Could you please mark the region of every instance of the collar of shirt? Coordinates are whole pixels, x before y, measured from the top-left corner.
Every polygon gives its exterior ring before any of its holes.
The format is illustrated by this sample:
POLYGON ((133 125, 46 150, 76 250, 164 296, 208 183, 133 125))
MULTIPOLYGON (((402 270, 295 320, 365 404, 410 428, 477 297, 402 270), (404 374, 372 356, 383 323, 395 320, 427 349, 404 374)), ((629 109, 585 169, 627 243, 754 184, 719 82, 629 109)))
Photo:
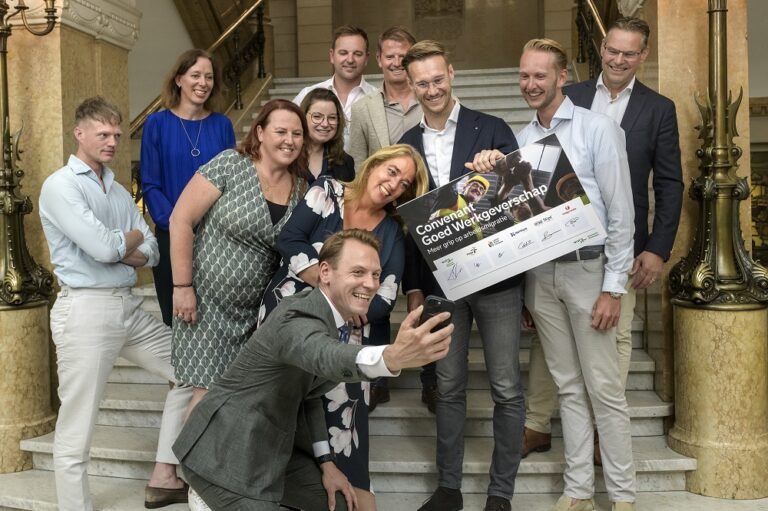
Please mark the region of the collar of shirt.
POLYGON ((624 96, 630 95, 634 87, 636 80, 636 76, 633 75, 632 79, 626 87, 621 91, 617 94, 616 98, 612 98, 610 92, 604 83, 603 78, 603 73, 601 72, 596 81, 596 87, 597 93, 603 94, 609 102, 612 102, 622 98, 624 96))
POLYGON ((545 127, 539 122, 538 113, 534 113, 532 124, 544 132, 547 133, 556 129, 559 124, 564 120, 569 120, 573 119, 575 106, 569 98, 565 96, 563 101, 553 116, 549 128, 545 127))
MULTIPOLYGON (((351 106, 358 98, 376 90, 375 87, 367 82, 363 76, 359 84, 351 89, 347 97, 347 104, 342 105, 349 118, 351 111, 351 106)), ((332 91, 339 97, 338 91, 335 89, 334 82, 335 74, 319 85, 332 91)))
POLYGON ((88 165, 74 155, 70 155, 67 165, 75 174, 86 174, 87 177, 98 183, 100 187, 103 181, 105 192, 108 193, 114 181, 114 172, 108 167, 103 165, 102 176, 100 180, 99 177, 88 165))
POLYGON ((337 309, 321 288, 320 291, 330 307, 333 315, 336 327, 340 328, 346 324, 346 323, 337 309))
MULTIPOLYGON (((400 102, 396 100, 389 100, 386 95, 383 86, 377 90, 382 95, 382 100, 385 106, 395 106, 400 105, 400 102)), ((409 103, 405 113, 409 112, 413 109, 419 106, 418 100, 413 96, 409 99, 409 103)))
POLYGON ((455 103, 453 108, 446 122, 446 126, 441 130, 437 130, 430 127, 426 123, 424 115, 422 115, 422 118, 419 124, 422 128, 436 133, 439 133, 443 131, 447 128, 449 123, 456 125, 458 122, 460 107, 461 106, 458 98, 454 96, 452 98, 455 103))

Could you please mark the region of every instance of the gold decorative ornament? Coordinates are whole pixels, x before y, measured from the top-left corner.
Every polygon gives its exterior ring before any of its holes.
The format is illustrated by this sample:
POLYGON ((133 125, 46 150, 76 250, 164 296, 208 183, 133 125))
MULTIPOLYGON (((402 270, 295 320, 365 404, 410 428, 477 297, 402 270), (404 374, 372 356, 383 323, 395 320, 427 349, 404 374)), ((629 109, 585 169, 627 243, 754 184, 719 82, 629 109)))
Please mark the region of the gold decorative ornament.
POLYGON ((24 27, 35 36, 44 36, 53 30, 56 20, 55 0, 45 0, 45 15, 46 25, 40 30, 34 30, 27 20, 26 12, 29 8, 23 0, 18 0, 12 14, 8 15, 11 8, 6 1, 0 0, 0 139, 2 159, 2 168, 0 168, 0 309, 37 305, 53 293, 53 277, 49 272, 36 263, 30 255, 26 243, 22 218, 33 210, 32 203, 28 196, 19 195, 21 186, 20 182, 25 172, 16 166, 16 162, 21 160, 20 155, 19 142, 23 129, 19 129, 12 137, 10 131, 7 61, 8 39, 11 34, 11 26, 8 21, 15 16, 20 15, 24 27))
POLYGON ((706 98, 695 98, 703 121, 697 128, 703 146, 695 153, 700 160, 701 174, 692 181, 688 195, 699 203, 699 219, 692 246, 687 256, 677 263, 670 272, 670 287, 675 305, 730 310, 762 309, 768 302, 768 269, 752 260, 744 245, 740 226, 739 203, 751 196, 747 178, 737 176, 738 160, 742 154, 742 149, 734 144, 733 138, 738 135, 736 128, 736 115, 742 100, 743 89, 735 101, 727 89, 726 8, 727 0, 709 0, 709 84, 706 98))

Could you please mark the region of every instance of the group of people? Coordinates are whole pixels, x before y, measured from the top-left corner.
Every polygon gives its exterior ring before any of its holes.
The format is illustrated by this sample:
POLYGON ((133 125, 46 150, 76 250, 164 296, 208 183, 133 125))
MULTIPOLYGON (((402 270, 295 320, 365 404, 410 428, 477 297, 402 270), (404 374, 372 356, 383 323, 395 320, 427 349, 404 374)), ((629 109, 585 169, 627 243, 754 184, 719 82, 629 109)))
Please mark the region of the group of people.
MULTIPOLYGON (((59 510, 92 510, 86 473, 96 413, 115 359, 121 355, 167 379, 171 385, 162 418, 155 469, 144 493, 147 509, 188 500, 191 510, 277 510, 279 505, 305 510, 377 509, 369 473, 368 413, 390 398, 386 380, 408 367, 421 367, 422 400, 436 416, 438 487, 418 511, 458 511, 464 507, 461 493, 470 334, 473 320, 479 329, 493 402, 493 450, 485 511, 509 511, 521 457, 551 448, 550 419, 559 399, 566 463, 564 492, 552 511, 593 511, 594 463, 601 464, 614 511, 635 510, 635 475, 625 388, 631 351, 630 331, 635 292, 657 281, 671 249, 680 215, 682 185, 674 104, 641 84, 634 75, 648 54, 648 24, 636 18, 621 18, 610 29, 601 47, 603 73, 595 80, 567 86, 567 54, 556 41, 535 38, 525 45, 520 61, 520 91, 536 116, 517 137, 502 119, 466 108, 453 92, 454 70, 442 43, 417 39, 404 27, 387 28, 379 37, 376 58, 384 79, 377 89, 362 77, 368 58, 368 36, 360 27, 342 26, 335 31, 329 54, 334 76, 301 91, 294 101, 271 100, 260 111, 247 135, 237 145, 231 122, 210 106, 221 84, 219 67, 209 53, 193 49, 181 55, 162 86, 165 110, 148 116, 142 136, 141 175, 143 195, 155 225, 154 235, 109 167, 122 134, 120 110, 100 96, 83 101, 75 115, 76 154, 43 184, 39 211, 61 289, 51 313, 51 329, 58 356, 60 409, 53 447, 59 510), (498 171, 497 164, 507 153, 555 133, 607 233, 607 238, 456 301, 449 326, 438 329, 447 312, 418 324, 426 296, 443 293, 398 216, 395 207, 469 173, 498 171), (145 313, 131 291, 138 266, 152 266, 163 322, 145 313), (523 392, 519 360, 520 325, 535 329, 527 401, 523 392), (392 342, 389 316, 401 287, 409 313, 392 342), (652 172, 655 201, 653 228, 648 230, 648 181, 652 172)), ((461 197, 487 193, 490 183, 480 177, 469 179, 461 197)))

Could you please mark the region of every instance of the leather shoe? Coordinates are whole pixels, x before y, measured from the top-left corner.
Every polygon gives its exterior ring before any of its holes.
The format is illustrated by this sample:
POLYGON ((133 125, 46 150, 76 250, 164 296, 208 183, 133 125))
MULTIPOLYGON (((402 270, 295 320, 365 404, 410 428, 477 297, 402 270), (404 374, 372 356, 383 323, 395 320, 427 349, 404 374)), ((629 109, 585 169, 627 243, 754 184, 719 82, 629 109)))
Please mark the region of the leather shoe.
POLYGON ((554 506, 551 511, 595 511, 594 503, 592 499, 584 500, 574 499, 566 495, 562 495, 554 506))
POLYGON ((422 388, 422 392, 421 397, 422 402, 426 404, 429 411, 434 414, 436 411, 437 393, 438 395, 437 386, 435 385, 431 385, 422 388))
POLYGON ((144 506, 148 509, 154 509, 163 507, 177 503, 188 503, 188 494, 189 488, 186 482, 182 488, 173 489, 153 487, 148 485, 145 488, 145 499, 144 506))
POLYGON ((524 428, 523 441, 521 456, 523 458, 527 457, 532 452, 548 452, 551 448, 551 433, 543 433, 527 428, 524 428))
POLYGON ((488 495, 485 506, 483 511, 511 511, 511 505, 510 500, 503 497, 492 495, 488 495))
POLYGON ((378 404, 385 403, 390 401, 390 392, 388 387, 380 386, 372 386, 370 389, 370 400, 368 409, 369 413, 375 410, 378 404))
POLYGON ((439 486, 432 495, 417 511, 459 511, 463 509, 463 498, 460 490, 439 486))

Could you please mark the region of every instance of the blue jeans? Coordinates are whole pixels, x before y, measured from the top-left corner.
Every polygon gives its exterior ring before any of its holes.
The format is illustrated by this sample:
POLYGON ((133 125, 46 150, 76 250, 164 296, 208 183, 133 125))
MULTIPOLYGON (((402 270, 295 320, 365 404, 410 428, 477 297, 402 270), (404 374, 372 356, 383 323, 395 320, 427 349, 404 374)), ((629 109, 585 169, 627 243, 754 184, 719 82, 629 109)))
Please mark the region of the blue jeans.
POLYGON ((521 457, 522 440, 525 412, 519 365, 519 352, 521 305, 521 285, 487 295, 476 293, 457 301, 453 319, 455 328, 448 357, 437 362, 438 397, 436 410, 437 420, 437 462, 440 486, 457 489, 461 488, 464 447, 464 428, 466 417, 466 388, 468 376, 468 352, 471 326, 474 318, 480 331, 492 399, 495 403, 493 417, 494 448, 491 460, 489 494, 510 499, 514 492, 514 483, 521 457))

